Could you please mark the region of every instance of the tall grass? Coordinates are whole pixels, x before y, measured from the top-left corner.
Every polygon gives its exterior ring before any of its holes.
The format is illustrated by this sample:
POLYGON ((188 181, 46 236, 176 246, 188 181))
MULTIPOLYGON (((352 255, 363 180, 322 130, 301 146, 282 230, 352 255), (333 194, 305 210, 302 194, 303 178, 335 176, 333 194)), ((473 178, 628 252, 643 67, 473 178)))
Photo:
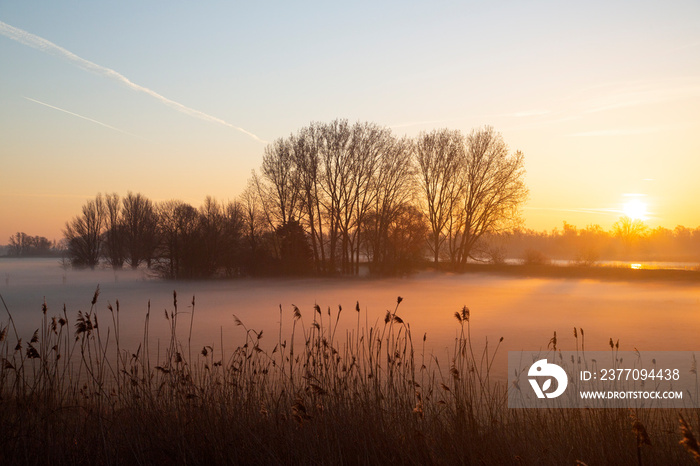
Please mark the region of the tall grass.
POLYGON ((90 302, 90 308, 70 321, 65 306, 60 315, 49 317, 46 304, 41 306, 41 325, 28 340, 17 333, 9 308, 7 323, 0 327, 0 464, 232 464, 336 464, 345 463, 460 464, 691 464, 700 456, 694 432, 698 432, 697 412, 686 412, 679 425, 679 412, 657 410, 507 409, 506 386, 492 380, 492 366, 498 346, 475 353, 468 307, 455 312, 459 333, 447 368, 425 350, 425 334, 415 340, 409 324, 400 317, 400 296, 382 321, 369 326, 358 302, 354 309, 280 309, 280 331, 272 340, 235 317, 241 340, 227 354, 222 335, 219 347, 192 348, 195 301, 192 297, 187 341, 176 338, 182 318, 175 292, 172 308, 156 320, 169 326, 170 340, 162 353, 150 354, 150 303, 144 319, 143 339, 136 349, 120 345, 119 304, 99 306, 99 288, 90 302), (350 330, 338 331, 340 319, 350 323, 350 330), (289 334, 282 332, 282 321, 292 322, 289 334))

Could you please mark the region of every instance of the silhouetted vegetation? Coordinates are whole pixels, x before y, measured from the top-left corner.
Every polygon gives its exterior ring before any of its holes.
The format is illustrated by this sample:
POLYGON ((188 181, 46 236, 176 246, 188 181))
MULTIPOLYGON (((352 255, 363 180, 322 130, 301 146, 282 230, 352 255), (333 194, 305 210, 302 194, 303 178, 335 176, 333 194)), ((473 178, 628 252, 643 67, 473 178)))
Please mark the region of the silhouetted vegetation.
POLYGON ((655 261, 700 262, 700 228, 690 229, 679 225, 673 230, 662 227, 650 229, 641 221, 622 216, 608 232, 598 225, 591 225, 581 229, 564 221, 562 229, 556 228, 549 232, 539 232, 521 229, 489 235, 481 245, 481 257, 492 263, 502 263, 507 258, 520 259, 525 263, 546 263, 553 259, 564 260, 576 265, 589 266, 595 265, 601 261, 655 261))
MULTIPOLYGON (((40 324, 32 336, 18 334, 12 320, 0 324, 0 463, 5 464, 360 464, 695 464, 700 452, 697 442, 699 427, 696 410, 632 409, 508 409, 505 383, 494 381, 493 361, 501 343, 475 350, 482 338, 471 325, 471 312, 466 306, 454 313, 457 336, 445 362, 425 350, 426 334, 414 340, 410 325, 400 315, 401 296, 382 319, 370 327, 359 303, 351 310, 280 308, 280 331, 271 338, 234 317, 241 334, 225 348, 215 344, 199 347, 178 337, 178 323, 183 321, 175 293, 172 308, 151 316, 149 308, 145 314, 143 339, 137 348, 125 348, 120 340, 119 303, 100 305, 98 289, 86 312, 63 311, 52 317, 43 304, 40 324), (155 324, 169 327, 170 338, 157 347, 148 337, 155 324), (351 329, 337 332, 339 321, 349 322, 351 329)), ((193 296, 185 320, 191 328, 196 305, 193 296)))
POLYGON ((6 251, 7 256, 14 257, 37 257, 58 256, 63 252, 60 247, 54 240, 53 242, 42 236, 31 236, 23 232, 18 232, 14 235, 10 236, 6 251))
POLYGON ((524 181, 524 155, 520 152, 511 153, 500 135, 489 127, 472 131, 467 137, 459 131, 443 129, 421 134, 414 140, 394 136, 389 129, 375 124, 338 120, 328 123, 312 123, 286 138, 280 138, 265 148, 260 173, 253 173, 245 190, 236 200, 222 203, 210 197, 198 208, 176 199, 155 204, 141 194, 97 196, 84 205, 81 214, 67 223, 64 231, 69 259, 75 267, 94 267, 102 260, 113 268, 146 266, 167 278, 198 278, 247 275, 359 275, 363 269, 375 275, 395 275, 430 266, 452 270, 465 270, 468 262, 489 262, 497 265, 516 258, 529 265, 545 265, 556 259, 590 267, 602 260, 633 260, 700 261, 700 229, 650 229, 641 221, 622 216, 609 232, 594 224, 580 230, 564 221, 563 228, 543 233, 522 229, 521 207, 528 194, 524 181))
MULTIPOLYGON (((103 245, 105 241, 105 204, 102 195, 98 194, 94 200, 87 201, 82 208, 82 214, 74 218, 66 224, 64 235, 67 242, 68 254, 73 266, 94 268, 99 263, 101 255, 105 252, 103 245)), ((106 252, 111 255, 109 251, 106 252)))
POLYGON ((518 225, 520 219, 519 209, 529 193, 524 183, 524 157, 522 153, 509 154, 508 148, 500 135, 489 127, 479 130, 474 130, 466 138, 458 131, 441 130, 419 136, 416 147, 422 197, 425 201, 425 210, 432 234, 429 243, 436 265, 445 256, 455 268, 463 267, 474 254, 476 246, 483 235, 507 231, 518 225))
POLYGON ((377 275, 404 273, 424 265, 429 245, 436 262, 445 267, 462 268, 473 254, 482 235, 502 231, 518 224, 519 208, 526 196, 522 153, 510 154, 502 138, 489 127, 474 131, 466 137, 459 132, 444 130, 419 136, 417 140, 395 137, 388 128, 368 122, 351 124, 345 119, 327 123, 313 123, 286 138, 278 139, 265 148, 260 173, 254 173, 240 199, 223 204, 209 197, 200 208, 175 200, 154 204, 141 194, 97 196, 83 205, 82 214, 67 222, 64 232, 72 265, 78 267, 94 267, 102 260, 113 268, 146 266, 169 278, 195 278, 216 276, 293 274, 360 275, 361 264, 377 275))

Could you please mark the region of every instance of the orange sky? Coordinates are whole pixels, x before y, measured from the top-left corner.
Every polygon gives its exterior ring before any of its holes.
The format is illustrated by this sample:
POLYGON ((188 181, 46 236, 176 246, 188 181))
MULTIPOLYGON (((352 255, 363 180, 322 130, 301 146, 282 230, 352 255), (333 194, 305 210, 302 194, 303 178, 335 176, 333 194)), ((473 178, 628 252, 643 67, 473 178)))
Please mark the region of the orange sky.
POLYGON ((266 141, 285 136, 312 122, 343 118, 387 124, 400 136, 443 127, 465 131, 491 124, 514 150, 524 151, 530 197, 523 211, 527 227, 539 230, 560 227, 564 220, 580 227, 595 223, 610 229, 632 194, 647 206, 649 226, 700 226, 700 116, 700 3, 655 4, 591 2, 574 6, 537 2, 504 6, 476 3, 420 5, 361 3, 352 5, 278 6, 274 12, 259 5, 169 5, 155 11, 136 2, 105 5, 50 4, 40 13, 20 2, 2 5, 0 14, 0 165, 0 245, 17 230, 58 240, 65 221, 78 213, 84 201, 99 192, 141 192, 156 201, 177 198, 199 205, 207 194, 222 200, 234 199, 242 190, 252 170, 259 167, 266 141))

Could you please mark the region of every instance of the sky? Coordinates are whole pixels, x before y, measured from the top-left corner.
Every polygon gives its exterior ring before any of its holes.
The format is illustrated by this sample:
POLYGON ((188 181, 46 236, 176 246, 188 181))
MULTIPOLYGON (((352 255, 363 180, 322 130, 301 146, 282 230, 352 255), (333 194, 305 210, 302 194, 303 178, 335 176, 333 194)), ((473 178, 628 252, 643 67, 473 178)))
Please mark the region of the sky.
POLYGON ((56 2, 2 0, 0 10, 0 245, 16 231, 60 240, 65 222, 80 212, 82 204, 99 192, 141 192, 155 201, 180 199, 198 206, 208 194, 222 201, 235 200, 261 162, 265 144, 294 132, 313 121, 327 122, 336 118, 375 122, 409 137, 441 127, 467 132, 489 124, 501 133, 511 149, 524 152, 530 196, 522 211, 526 227, 541 230, 561 227, 563 221, 582 227, 596 223, 607 229, 632 206, 650 227, 700 226, 700 3, 695 1, 643 2, 496 2, 186 2, 182 1, 56 2))

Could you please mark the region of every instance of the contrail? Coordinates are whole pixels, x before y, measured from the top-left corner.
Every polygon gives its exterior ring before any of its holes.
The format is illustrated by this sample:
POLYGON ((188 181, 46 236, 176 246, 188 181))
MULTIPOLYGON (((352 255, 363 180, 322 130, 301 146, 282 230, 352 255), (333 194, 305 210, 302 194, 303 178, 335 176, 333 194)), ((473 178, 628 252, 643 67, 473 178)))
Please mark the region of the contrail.
POLYGON ((112 69, 97 64, 78 56, 71 52, 45 39, 0 21, 0 34, 22 44, 49 54, 55 55, 68 60, 85 70, 117 81, 136 91, 144 93, 181 112, 199 119, 220 124, 237 130, 262 143, 269 143, 254 134, 240 127, 234 125, 226 121, 189 107, 167 98, 150 89, 134 83, 123 75, 112 69))
POLYGON ((63 112, 94 123, 113 130, 142 139, 144 139, 139 136, 128 132, 112 126, 90 118, 84 116, 43 102, 24 96, 25 99, 47 107, 63 112))

